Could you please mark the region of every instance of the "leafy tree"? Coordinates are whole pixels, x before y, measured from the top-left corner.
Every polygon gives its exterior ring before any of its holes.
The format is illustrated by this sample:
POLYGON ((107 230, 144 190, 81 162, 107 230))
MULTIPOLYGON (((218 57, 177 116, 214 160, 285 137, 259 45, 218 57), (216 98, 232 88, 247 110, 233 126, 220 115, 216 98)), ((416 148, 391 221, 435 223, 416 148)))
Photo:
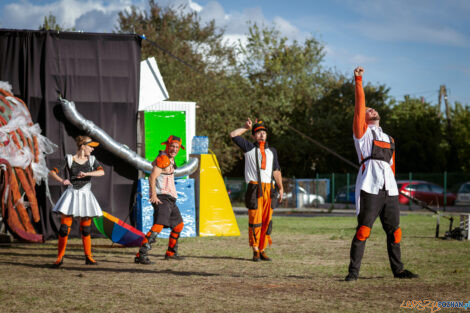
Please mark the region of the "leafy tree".
POLYGON ((67 28, 57 24, 56 17, 50 12, 48 16, 44 16, 44 20, 43 24, 39 26, 39 29, 41 30, 45 30, 64 31, 75 31, 75 28, 67 28))
POLYGON ((274 132, 280 135, 285 131, 286 125, 290 124, 290 114, 296 106, 300 105, 308 99, 315 97, 318 93, 317 87, 320 81, 320 64, 324 55, 322 45, 313 38, 306 39, 302 44, 296 41, 289 43, 288 37, 281 37, 280 32, 272 28, 260 28, 255 24, 249 28, 248 43, 245 47, 241 46, 242 61, 240 65, 244 76, 248 78, 254 96, 253 111, 254 115, 265 120, 274 132))
MULTIPOLYGON (((454 169, 458 171, 463 171, 470 174, 470 106, 463 106, 460 102, 455 102, 454 108, 451 108, 450 114, 451 125, 452 129, 454 149, 451 153, 455 153, 458 163, 454 165, 454 169)), ((448 156, 449 160, 451 158, 448 156)))
POLYGON ((443 121, 439 114, 437 108, 417 98, 412 98, 406 95, 404 100, 399 102, 393 109, 391 114, 385 122, 386 127, 391 130, 388 132, 393 136, 396 142, 396 168, 397 172, 440 172, 445 170, 447 165, 445 155, 447 148, 444 139, 444 134, 443 121))
POLYGON ((205 135, 209 137, 211 149, 217 154, 221 168, 225 172, 234 166, 237 159, 234 155, 240 156, 237 148, 231 142, 228 133, 235 128, 240 127, 241 117, 246 118, 250 111, 251 97, 250 87, 236 66, 236 54, 235 47, 226 45, 222 42, 223 30, 216 29, 213 21, 205 26, 201 25, 196 13, 180 13, 171 8, 162 8, 154 1, 149 1, 150 12, 143 12, 133 6, 130 11, 119 12, 119 25, 118 32, 144 34, 150 41, 143 41, 142 52, 143 59, 153 56, 157 59, 159 67, 170 95, 170 100, 193 101, 198 103, 197 116, 197 127, 199 135, 205 135), (181 60, 176 59, 149 42, 151 41, 181 60), (191 67, 184 65, 181 61, 187 62, 191 67))
MULTIPOLYGON (((281 165, 285 176, 313 177, 316 172, 351 172, 352 168, 294 132, 290 127, 294 127, 356 164, 357 158, 352 139, 352 124, 354 108, 354 83, 350 77, 323 69, 321 65, 324 56, 323 45, 314 38, 307 38, 304 42, 290 41, 273 28, 260 28, 255 24, 250 26, 247 46, 227 46, 222 42, 223 30, 216 28, 214 22, 202 26, 196 13, 180 13, 170 8, 162 8, 151 0, 149 12, 142 12, 136 7, 120 13, 118 32, 143 34, 158 46, 143 40, 142 58, 155 56, 172 99, 198 102, 197 123, 198 133, 209 137, 212 150, 217 154, 224 174, 242 176, 242 155, 228 137, 230 131, 243 125, 247 117, 263 119, 271 130, 269 141, 278 148, 281 165)), ((469 170, 468 156, 469 120, 469 109, 457 104, 452 113, 452 129, 447 129, 436 108, 418 99, 407 97, 398 102, 388 96, 389 90, 385 85, 374 86, 368 83, 364 89, 366 96, 366 104, 378 110, 382 120, 381 125, 385 132, 393 136, 397 145, 397 172, 423 172, 442 171, 458 165, 458 169, 469 170), (447 162, 450 150, 447 138, 451 132, 459 162, 447 162)))

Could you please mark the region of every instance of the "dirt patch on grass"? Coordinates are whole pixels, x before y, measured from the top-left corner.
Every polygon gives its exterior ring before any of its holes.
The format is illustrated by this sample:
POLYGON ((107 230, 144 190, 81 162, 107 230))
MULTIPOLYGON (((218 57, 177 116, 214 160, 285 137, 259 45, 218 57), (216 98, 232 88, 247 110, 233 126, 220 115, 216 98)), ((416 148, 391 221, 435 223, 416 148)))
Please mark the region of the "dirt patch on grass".
MULTIPOLYGON (((354 228, 354 220, 333 222, 327 218, 304 219, 285 217, 275 219, 274 244, 268 252, 273 262, 252 262, 243 218, 238 218, 242 237, 183 238, 180 243, 180 252, 187 257, 182 261, 164 261, 163 256, 167 241, 161 238, 151 251, 150 258, 156 263, 151 265, 135 264, 133 260, 138 248, 123 248, 103 239, 93 239, 93 252, 99 264, 95 266, 85 266, 81 240, 71 238, 62 268, 51 270, 50 265, 56 258, 56 241, 40 244, 20 244, 0 245, 0 312, 259 312, 398 312, 402 302, 407 300, 468 301, 470 275, 468 270, 470 263, 468 256, 470 246, 468 242, 438 241, 418 235, 413 231, 403 238, 403 260, 408 267, 422 276, 419 280, 395 280, 389 269, 384 232, 377 226, 367 245, 360 280, 350 283, 344 282, 349 258, 350 237, 354 228), (300 225, 305 231, 296 232, 292 224, 300 225), (346 239, 329 239, 342 232, 346 239), (319 233, 315 229, 325 230, 319 233)), ((404 217, 401 228, 410 229, 414 224, 413 217, 404 217)), ((419 232, 432 232, 433 224, 431 220, 429 224, 423 223, 419 232)))

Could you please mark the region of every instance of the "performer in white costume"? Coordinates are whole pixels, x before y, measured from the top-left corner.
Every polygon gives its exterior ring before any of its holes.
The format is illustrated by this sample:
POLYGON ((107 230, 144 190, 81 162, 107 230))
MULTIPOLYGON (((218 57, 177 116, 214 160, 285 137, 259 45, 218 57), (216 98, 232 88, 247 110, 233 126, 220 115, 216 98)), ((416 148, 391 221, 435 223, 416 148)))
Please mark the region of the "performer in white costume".
POLYGON ((78 150, 75 155, 67 154, 65 159, 60 166, 51 170, 50 175, 56 180, 62 184, 69 187, 62 195, 52 211, 61 214, 61 225, 59 230, 58 251, 58 257, 52 267, 59 267, 62 265, 67 243, 68 236, 72 223, 74 217, 80 217, 80 227, 85 255, 85 264, 90 265, 96 265, 97 263, 93 258, 91 252, 91 218, 97 216, 103 215, 99 204, 91 191, 91 177, 96 176, 102 176, 105 174, 103 168, 91 153, 100 144, 85 136, 77 136, 76 141, 78 150), (69 178, 63 178, 58 175, 61 172, 69 178))

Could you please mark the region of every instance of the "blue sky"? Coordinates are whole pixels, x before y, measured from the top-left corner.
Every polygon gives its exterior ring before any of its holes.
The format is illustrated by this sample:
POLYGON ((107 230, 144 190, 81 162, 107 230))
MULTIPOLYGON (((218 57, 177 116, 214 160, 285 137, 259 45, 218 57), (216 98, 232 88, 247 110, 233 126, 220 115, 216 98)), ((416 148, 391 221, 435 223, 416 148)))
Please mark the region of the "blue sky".
MULTIPOLYGON (((225 28, 228 40, 243 40, 247 31, 247 21, 254 21, 260 24, 275 25, 284 36, 301 41, 312 35, 324 44, 326 55, 323 66, 349 75, 357 64, 365 67, 365 81, 385 85, 390 88, 390 94, 400 100, 406 94, 424 98, 433 104, 437 104, 439 85, 447 85, 450 103, 457 101, 470 106, 470 1, 466 0, 360 0, 303 1, 299 0, 282 1, 270 0, 221 0, 217 1, 199 0, 166 0, 157 2, 163 4, 186 5, 186 10, 197 10, 203 22, 215 19, 217 25, 225 28)), ((117 0, 113 1, 95 0, 80 1, 76 0, 0 0, 0 28, 36 29, 42 24, 43 16, 52 13, 57 17, 59 24, 90 32, 112 32, 118 12, 135 5, 144 9, 148 6, 147 0, 117 0)))

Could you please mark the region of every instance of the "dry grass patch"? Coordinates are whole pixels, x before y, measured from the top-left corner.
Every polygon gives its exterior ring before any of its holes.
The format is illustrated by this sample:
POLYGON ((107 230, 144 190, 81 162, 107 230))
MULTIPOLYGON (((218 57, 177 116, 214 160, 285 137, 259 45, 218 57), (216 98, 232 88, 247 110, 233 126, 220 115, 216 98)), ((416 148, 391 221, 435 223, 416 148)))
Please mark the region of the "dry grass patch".
POLYGON ((187 258, 182 261, 164 261, 163 256, 167 240, 161 239, 150 252, 154 265, 134 264, 133 258, 137 249, 113 246, 107 239, 93 239, 93 251, 99 266, 85 266, 80 239, 70 239, 63 267, 55 270, 48 267, 56 257, 56 240, 42 244, 27 244, 17 243, 0 246, 0 312, 267 312, 398 312, 403 300, 445 300, 468 301, 470 273, 470 242, 447 241, 433 238, 435 222, 432 216, 420 215, 402 216, 403 239, 402 256, 406 267, 421 274, 421 279, 406 281, 394 279, 390 271, 386 252, 385 235, 378 221, 367 244, 360 280, 348 284, 342 280, 347 273, 350 243, 355 229, 355 217, 322 217, 316 218, 274 217, 273 247, 268 251, 274 262, 252 262, 247 236, 247 217, 237 217, 242 233, 241 237, 183 238, 180 242, 180 253, 187 258))

